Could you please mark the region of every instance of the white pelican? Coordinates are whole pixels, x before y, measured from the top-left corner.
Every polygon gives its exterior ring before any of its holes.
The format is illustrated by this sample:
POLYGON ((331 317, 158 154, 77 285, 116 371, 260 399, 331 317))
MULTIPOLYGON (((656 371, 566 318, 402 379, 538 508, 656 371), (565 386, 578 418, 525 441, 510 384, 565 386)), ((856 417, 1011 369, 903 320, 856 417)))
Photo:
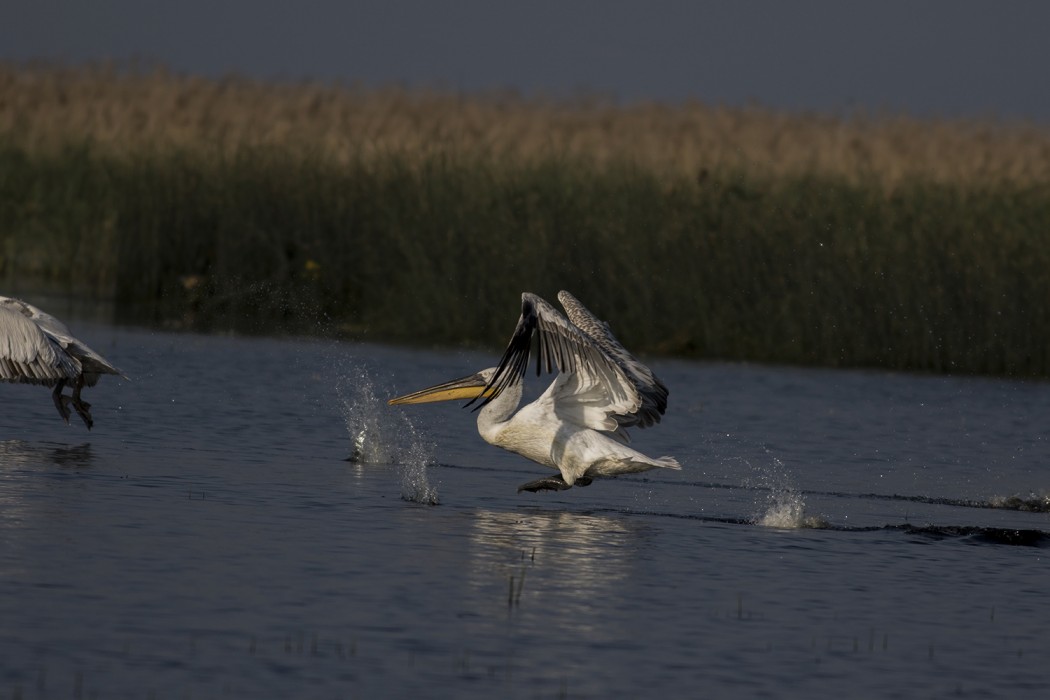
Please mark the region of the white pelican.
POLYGON ((63 323, 34 306, 17 299, 0 296, 0 380, 19 383, 37 384, 54 387, 53 400, 60 415, 68 424, 71 405, 90 430, 93 424, 89 403, 82 400, 80 394, 84 386, 95 386, 102 374, 113 374, 123 376, 122 372, 81 341, 74 337, 63 323), (72 396, 61 393, 68 382, 72 385, 72 396))
POLYGON ((522 293, 522 312, 509 344, 497 367, 389 400, 390 405, 410 404, 470 398, 467 406, 482 398, 477 422, 480 435, 487 442, 557 470, 560 474, 525 483, 517 491, 564 490, 574 485, 587 486, 597 477, 611 477, 658 468, 681 469, 674 457, 653 459, 629 447, 626 427, 646 428, 658 422, 666 409, 668 392, 664 384, 616 340, 607 324, 599 320, 568 292, 561 291, 558 296, 568 318, 535 294, 522 293), (523 382, 534 335, 538 335, 537 374, 557 368, 560 373, 536 401, 517 410, 523 394, 523 382))

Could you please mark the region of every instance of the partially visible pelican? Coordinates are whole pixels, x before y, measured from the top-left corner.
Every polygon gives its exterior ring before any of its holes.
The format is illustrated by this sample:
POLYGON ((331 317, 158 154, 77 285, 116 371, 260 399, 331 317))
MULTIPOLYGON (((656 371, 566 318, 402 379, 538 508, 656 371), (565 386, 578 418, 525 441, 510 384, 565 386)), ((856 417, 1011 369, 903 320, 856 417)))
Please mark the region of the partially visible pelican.
POLYGON ((34 306, 17 299, 0 296, 0 380, 19 383, 38 384, 53 387, 53 400, 60 415, 68 424, 71 405, 90 430, 93 425, 89 404, 81 398, 81 390, 86 386, 94 386, 102 374, 123 375, 121 371, 81 341, 74 337, 63 323, 34 306), (72 386, 72 396, 61 393, 67 383, 72 386))
POLYGON ((567 291, 561 291, 558 296, 568 318, 535 294, 522 293, 522 313, 499 366, 390 400, 391 405, 462 399, 481 400, 477 422, 480 435, 487 442, 557 470, 560 474, 522 484, 517 491, 564 490, 574 485, 587 486, 595 479, 661 468, 681 469, 674 457, 653 459, 627 446, 627 427, 646 428, 658 422, 666 409, 668 392, 664 384, 616 340, 607 324, 599 320, 567 291), (537 373, 560 371, 539 399, 517 410, 523 394, 523 383, 534 335, 538 335, 537 373))

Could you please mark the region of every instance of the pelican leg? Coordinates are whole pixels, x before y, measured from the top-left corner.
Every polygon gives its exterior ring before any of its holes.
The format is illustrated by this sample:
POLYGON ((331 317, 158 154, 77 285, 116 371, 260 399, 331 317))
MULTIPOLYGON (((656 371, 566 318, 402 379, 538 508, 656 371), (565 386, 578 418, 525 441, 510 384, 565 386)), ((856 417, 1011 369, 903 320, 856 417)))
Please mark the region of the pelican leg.
POLYGON ((68 424, 69 423, 70 413, 67 404, 70 398, 62 393, 67 380, 63 378, 58 380, 52 394, 53 400, 58 411, 63 420, 68 424))
POLYGON ((569 489, 572 486, 565 482, 561 475, 556 475, 542 478, 523 484, 517 488, 518 493, 523 491, 536 492, 547 490, 557 491, 569 489))
POLYGON ((74 383, 71 402, 74 408, 89 430, 93 427, 93 420, 89 410, 92 405, 87 402, 82 400, 80 394, 84 384, 83 375, 79 375, 74 383))
POLYGON ((576 479, 576 480, 574 485, 584 487, 591 485, 593 483, 593 479, 591 477, 581 476, 576 479))

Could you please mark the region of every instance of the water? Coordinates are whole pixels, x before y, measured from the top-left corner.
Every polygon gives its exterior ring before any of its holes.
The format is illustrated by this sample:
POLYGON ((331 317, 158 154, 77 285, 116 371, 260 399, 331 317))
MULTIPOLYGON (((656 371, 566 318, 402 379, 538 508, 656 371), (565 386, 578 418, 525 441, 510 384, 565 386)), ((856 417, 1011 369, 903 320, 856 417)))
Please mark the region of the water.
POLYGON ((126 371, 132 381, 104 381, 88 392, 97 426, 64 425, 41 387, 0 386, 0 698, 506 697, 1039 697, 1050 689, 1047 590, 1050 386, 1038 383, 664 361, 652 364, 671 389, 670 413, 656 429, 634 432, 635 446, 652 455, 676 455, 684 470, 654 472, 556 493, 516 494, 517 485, 543 474, 544 469, 481 442, 469 413, 452 404, 389 408, 385 398, 494 364, 495 355, 413 351, 379 346, 179 335, 73 322, 74 331, 126 371))

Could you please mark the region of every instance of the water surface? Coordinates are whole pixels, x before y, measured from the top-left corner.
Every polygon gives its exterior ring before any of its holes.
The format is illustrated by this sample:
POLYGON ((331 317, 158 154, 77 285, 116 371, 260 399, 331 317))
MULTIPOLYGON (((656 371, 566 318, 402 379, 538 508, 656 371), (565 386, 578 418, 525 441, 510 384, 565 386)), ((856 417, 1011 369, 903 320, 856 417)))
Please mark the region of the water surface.
POLYGON ((84 322, 73 330, 133 378, 103 382, 86 393, 96 420, 95 430, 61 423, 45 389, 0 384, 0 698, 335 697, 830 697, 1038 697, 1048 690, 1048 477, 1050 392, 1046 383, 661 361, 651 364, 671 389, 669 414, 657 428, 632 433, 637 449, 680 459, 682 472, 659 471, 549 494, 516 494, 516 486, 543 474, 543 468, 482 443, 470 413, 453 404, 389 408, 385 398, 495 364, 495 355, 322 342, 166 334, 84 322))

